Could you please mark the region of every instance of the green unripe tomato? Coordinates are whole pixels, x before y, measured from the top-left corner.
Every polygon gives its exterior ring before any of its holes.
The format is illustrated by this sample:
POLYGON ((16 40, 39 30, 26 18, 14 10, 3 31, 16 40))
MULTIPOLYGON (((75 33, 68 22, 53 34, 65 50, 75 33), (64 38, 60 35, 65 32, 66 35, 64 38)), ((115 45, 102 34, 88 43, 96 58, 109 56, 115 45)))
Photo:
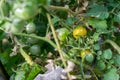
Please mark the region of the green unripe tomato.
POLYGON ((60 41, 65 41, 69 33, 69 30, 65 28, 61 28, 56 30, 58 38, 60 41))
POLYGON ((10 31, 12 26, 13 26, 12 23, 8 22, 6 22, 2 27, 4 28, 6 32, 9 32, 10 31))
POLYGON ((27 33, 31 33, 35 32, 36 28, 35 24, 32 22, 28 24, 27 23, 26 29, 27 33))
POLYGON ((104 70, 106 66, 104 61, 100 60, 96 62, 98 63, 96 65, 99 70, 104 70))
MULTIPOLYGON (((38 42, 38 39, 33 38, 29 37, 28 39, 27 37, 27 42, 31 44, 34 44, 38 42)), ((36 36, 36 34, 29 34, 32 36, 36 36)))
POLYGON ((40 46, 38 45, 34 45, 30 47, 30 52, 33 56, 34 55, 38 56, 40 54, 41 50, 40 46))
POLYGON ((37 0, 26 0, 24 1, 22 2, 24 3, 15 3, 14 8, 14 12, 16 16, 24 20, 27 20, 32 18, 37 14, 38 8, 37 0))
POLYGON ((85 57, 86 61, 90 63, 92 63, 94 59, 94 58, 93 54, 89 53, 91 54, 87 54, 85 57))

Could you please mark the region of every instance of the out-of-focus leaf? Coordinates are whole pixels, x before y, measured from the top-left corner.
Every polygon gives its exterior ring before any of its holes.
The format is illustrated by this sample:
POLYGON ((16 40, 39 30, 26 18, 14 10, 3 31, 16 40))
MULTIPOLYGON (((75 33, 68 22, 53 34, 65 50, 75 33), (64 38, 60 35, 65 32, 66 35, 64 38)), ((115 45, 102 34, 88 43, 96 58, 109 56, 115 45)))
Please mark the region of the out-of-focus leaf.
POLYGON ((25 71, 23 70, 19 71, 17 71, 15 78, 15 80, 25 80, 25 71))
POLYGON ((107 49, 103 51, 103 57, 106 59, 111 59, 112 57, 112 51, 109 49, 107 49))
POLYGON ((97 54, 98 56, 102 55, 102 51, 98 51, 97 54))
MULTIPOLYGON (((0 53, 0 59, 8 74, 11 75, 12 73, 11 67, 12 68, 13 68, 15 64, 16 61, 18 61, 18 56, 9 57, 11 56, 9 56, 10 50, 11 49, 7 49, 4 53, 0 53)), ((16 63, 16 65, 17 65, 17 64, 16 63)))
POLYGON ((46 5, 46 4, 50 4, 51 2, 51 0, 37 0, 38 2, 38 3, 46 5))
POLYGON ((104 75, 102 80, 119 80, 119 74, 117 74, 117 69, 115 68, 111 68, 113 69, 108 70, 104 75))
POLYGON ((120 23, 120 10, 116 15, 115 13, 114 20, 114 21, 120 23))
POLYGON ((57 16, 62 19, 67 19, 68 13, 69 12, 63 11, 56 11, 57 16))
POLYGON ((15 79, 15 74, 13 74, 10 76, 10 80, 15 80, 14 77, 15 79))
POLYGON ((29 74, 26 80, 33 80, 35 77, 40 71, 40 67, 36 64, 35 64, 29 74))
POLYGON ((102 20, 93 18, 89 18, 87 21, 89 25, 90 25, 94 28, 99 31, 100 30, 101 30, 105 31, 107 27, 107 23, 106 20, 102 20))
POLYGON ((54 17, 52 20, 53 24, 55 24, 59 21, 61 20, 57 17, 54 17))
POLYGON ((0 30, 0 40, 2 40, 4 35, 2 34, 4 34, 3 31, 0 30))
POLYGON ((0 59, 3 64, 7 64, 9 62, 10 58, 7 51, 5 51, 5 52, 0 54, 0 59))
POLYGON ((100 45, 98 44, 96 44, 93 46, 94 50, 100 50, 100 45))
POLYGON ((120 54, 117 54, 114 58, 115 65, 120 66, 120 54))
POLYGON ((105 19, 109 17, 109 15, 107 7, 106 7, 99 5, 95 5, 93 6, 89 9, 88 10, 86 14, 88 16, 95 17, 101 19, 105 19))
POLYGON ((74 24, 74 23, 76 20, 76 18, 69 17, 69 19, 68 17, 65 23, 66 25, 70 25, 74 24))
POLYGON ((93 37, 94 40, 97 41, 100 39, 99 35, 101 34, 99 33, 95 32, 92 37, 93 37))

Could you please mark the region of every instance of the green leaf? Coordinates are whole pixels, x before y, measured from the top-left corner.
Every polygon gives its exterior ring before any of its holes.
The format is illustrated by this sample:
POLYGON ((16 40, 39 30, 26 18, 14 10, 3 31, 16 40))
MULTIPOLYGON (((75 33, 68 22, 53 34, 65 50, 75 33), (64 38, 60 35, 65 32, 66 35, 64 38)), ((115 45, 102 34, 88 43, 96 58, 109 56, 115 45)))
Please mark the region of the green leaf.
POLYGON ((94 28, 99 31, 99 30, 104 31, 105 31, 107 27, 107 23, 106 20, 102 20, 93 18, 89 18, 87 21, 89 25, 90 25, 94 28))
POLYGON ((40 71, 40 67, 36 64, 35 64, 32 69, 26 80, 33 80, 35 77, 40 71))
POLYGON ((3 30, 2 32, 0 29, 0 40, 2 40, 4 36, 3 30))
POLYGON ((120 68, 120 54, 117 54, 114 58, 115 65, 119 66, 120 68))
POLYGON ((94 37, 92 38, 96 41, 100 40, 100 36, 99 38, 100 33, 95 32, 92 37, 94 37))
POLYGON ((120 23, 120 10, 116 15, 115 13, 114 20, 114 21, 120 23))
POLYGON ((97 56, 96 59, 99 60, 102 58, 99 56, 97 56))
POLYGON ((87 11, 86 15, 88 16, 95 17, 99 19, 105 19, 109 17, 109 15, 107 7, 106 7, 99 5, 95 5, 93 6, 87 11))
POLYGON ((114 59, 112 59, 110 60, 109 61, 110 64, 114 64, 114 59))
POLYGON ((11 51, 11 49, 6 49, 5 52, 1 53, 0 54, 0 60, 2 63, 5 69, 10 76, 13 72, 11 69, 12 68, 18 64, 15 62, 18 62, 18 56, 16 56, 10 57, 9 54, 11 51))
MULTIPOLYGON (((0 54, 0 59, 3 64, 5 64, 9 63, 10 58, 8 53, 7 50, 5 52, 0 54)), ((10 50, 10 49, 9 48, 9 50, 10 50)))
POLYGON ((109 69, 104 75, 102 80, 119 80, 119 74, 117 74, 117 72, 116 68, 111 68, 113 69, 109 69))
POLYGON ((97 53, 97 57, 98 56, 102 55, 102 51, 98 51, 97 53))
POLYGON ((52 20, 53 24, 55 24, 59 21, 61 20, 59 18, 55 16, 52 20))
POLYGON ((50 4, 52 0, 46 0, 46 4, 49 5, 50 5, 50 4))
POLYGON ((109 49, 107 49, 103 51, 103 57, 106 59, 111 59, 112 57, 112 51, 109 49))
POLYGON ((93 46, 94 50, 100 50, 100 45, 98 44, 96 44, 93 46))
POLYGON ((17 71, 15 78, 15 80, 25 80, 25 71, 21 70, 19 71, 17 71))
POLYGON ((10 80, 15 80, 14 77, 15 79, 15 74, 13 74, 10 76, 10 80))
POLYGON ((37 3, 43 4, 47 4, 47 1, 51 1, 49 0, 36 0, 39 2, 37 3))
POLYGON ((68 12, 59 10, 57 10, 56 13, 58 15, 55 15, 61 19, 65 19, 66 20, 68 16, 68 12))
POLYGON ((70 17, 68 18, 67 19, 65 22, 66 25, 73 25, 76 20, 76 18, 70 17))

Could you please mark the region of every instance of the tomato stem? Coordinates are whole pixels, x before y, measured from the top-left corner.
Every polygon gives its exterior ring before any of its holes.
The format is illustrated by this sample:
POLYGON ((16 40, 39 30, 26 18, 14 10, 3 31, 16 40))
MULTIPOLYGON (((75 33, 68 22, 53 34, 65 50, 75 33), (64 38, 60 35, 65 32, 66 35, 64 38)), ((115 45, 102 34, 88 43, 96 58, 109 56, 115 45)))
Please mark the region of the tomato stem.
POLYGON ((33 63, 34 63, 29 55, 27 55, 27 54, 22 48, 21 46, 20 48, 20 52, 21 54, 25 59, 28 64, 33 65, 33 63))
POLYGON ((106 40, 105 43, 110 43, 114 48, 114 50, 115 48, 120 55, 120 48, 114 41, 110 40, 106 40))
POLYGON ((82 78, 82 80, 85 80, 84 70, 83 69, 83 65, 85 56, 85 54, 82 58, 80 65, 81 74, 82 78))
MULTIPOLYGON (((55 40, 59 54, 65 68, 66 68, 67 65, 66 64, 65 60, 63 56, 63 51, 61 49, 59 42, 57 38, 57 36, 55 32, 55 31, 51 18, 49 14, 47 12, 46 16, 47 14, 48 21, 50 25, 51 31, 52 29, 53 36, 55 40)), ((67 73, 68 77, 69 80, 71 80, 70 75, 71 74, 67 73)))
POLYGON ((47 5, 48 6, 44 6, 47 10, 51 10, 50 9, 54 10, 58 10, 68 12, 73 16, 75 16, 79 14, 83 11, 82 7, 79 11, 75 12, 68 8, 64 7, 57 6, 47 5))
POLYGON ((35 36, 22 33, 14 33, 14 35, 25 36, 25 37, 29 37, 37 39, 42 40, 49 43, 49 44, 55 48, 56 48, 56 45, 49 39, 45 37, 35 36))
POLYGON ((0 3, 0 10, 2 18, 3 20, 4 18, 4 13, 2 7, 3 2, 4 4, 4 0, 1 0, 0 3))
POLYGON ((50 6, 52 5, 48 6, 43 6, 47 9, 50 9, 63 11, 69 12, 70 14, 74 16, 75 14, 73 11, 68 8, 56 6, 50 6))
POLYGON ((65 68, 66 66, 65 59, 63 58, 63 54, 61 52, 60 44, 59 43, 54 29, 51 19, 49 14, 47 14, 48 20, 53 34, 53 36, 55 40, 58 50, 59 53, 64 65, 65 68))

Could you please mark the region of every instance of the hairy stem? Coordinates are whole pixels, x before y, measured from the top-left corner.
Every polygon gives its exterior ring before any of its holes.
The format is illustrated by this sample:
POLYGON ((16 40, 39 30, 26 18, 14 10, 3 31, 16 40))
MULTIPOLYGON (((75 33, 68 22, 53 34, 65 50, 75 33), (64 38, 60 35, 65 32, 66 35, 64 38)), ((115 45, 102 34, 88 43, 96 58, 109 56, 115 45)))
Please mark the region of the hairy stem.
POLYGON ((27 54, 22 48, 21 46, 20 51, 21 55, 23 56, 28 64, 33 65, 33 63, 34 63, 29 55, 27 55, 27 54))
POLYGON ((45 37, 35 36, 27 34, 21 33, 14 33, 14 35, 24 36, 25 37, 29 37, 41 40, 47 42, 52 46, 55 48, 56 48, 56 45, 49 39, 45 37))
POLYGON ((75 12, 70 9, 65 7, 55 6, 49 5, 45 5, 47 6, 43 6, 48 10, 51 10, 49 9, 54 10, 64 11, 69 13, 73 16, 75 16, 81 13, 83 10, 81 8, 79 11, 75 12))
POLYGON ((74 16, 75 14, 73 11, 68 8, 56 6, 50 6, 52 5, 48 6, 45 6, 45 7, 47 10, 52 9, 53 10, 57 10, 69 12, 70 14, 74 16))
POLYGON ((54 38, 57 46, 57 49, 63 62, 64 66, 65 67, 66 67, 65 58, 64 60, 63 55, 61 51, 60 45, 57 38, 54 27, 53 25, 49 14, 47 14, 47 17, 52 31, 53 35, 54 38))
MULTIPOLYGON (((63 55, 63 51, 61 49, 59 42, 57 38, 57 36, 55 32, 55 31, 51 18, 49 14, 47 14, 48 21, 53 34, 53 36, 55 40, 57 47, 57 49, 59 53, 61 59, 65 68, 67 67, 65 66, 67 66, 63 55)), ((68 76, 69 80, 71 80, 70 75, 68 72, 68 76)))

